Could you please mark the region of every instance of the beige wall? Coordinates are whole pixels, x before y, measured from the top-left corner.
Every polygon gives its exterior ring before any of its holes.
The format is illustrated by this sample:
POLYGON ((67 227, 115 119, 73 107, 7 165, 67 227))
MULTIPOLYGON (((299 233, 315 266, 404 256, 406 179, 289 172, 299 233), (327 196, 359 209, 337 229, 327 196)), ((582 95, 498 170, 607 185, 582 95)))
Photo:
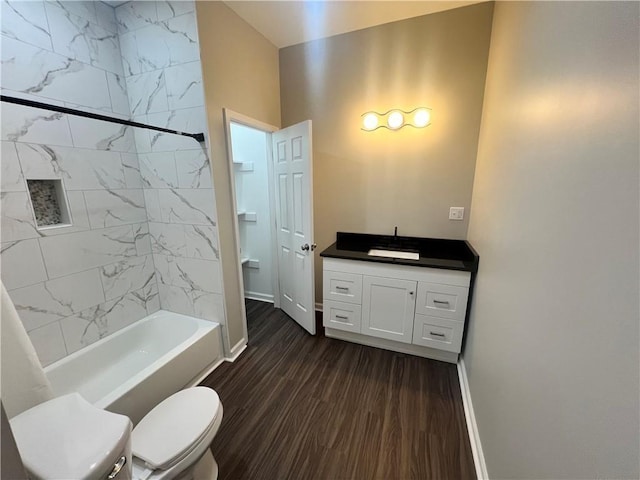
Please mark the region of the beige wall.
MULTIPOLYGON (((396 224, 399 234, 465 239, 468 221, 448 221, 449 206, 463 206, 468 216, 470 205, 489 44, 493 3, 485 3, 401 21, 281 49, 280 54, 280 72, 283 127, 308 119, 313 120, 314 204, 315 239, 320 251, 335 241, 336 231, 346 231, 391 234, 396 224), (432 107, 433 124, 425 129, 406 128, 395 132, 384 129, 368 132, 360 131, 360 115, 369 110, 383 112, 395 107, 410 110, 417 106, 432 107)), ((320 257, 316 254, 316 301, 322 301, 322 270, 320 257)))
POLYGON ((228 165, 223 117, 223 108, 227 108, 268 124, 280 126, 280 112, 278 50, 222 2, 201 2, 196 3, 206 104, 208 117, 214 182, 217 206, 221 256, 229 343, 231 348, 243 339, 241 284, 238 273, 238 260, 233 237, 233 215, 230 176, 228 165))
POLYGON ((469 237, 481 258, 464 357, 468 372, 471 394, 490 479, 629 478, 639 477, 639 214, 639 94, 638 3, 542 2, 496 4, 485 99, 475 179, 469 237))

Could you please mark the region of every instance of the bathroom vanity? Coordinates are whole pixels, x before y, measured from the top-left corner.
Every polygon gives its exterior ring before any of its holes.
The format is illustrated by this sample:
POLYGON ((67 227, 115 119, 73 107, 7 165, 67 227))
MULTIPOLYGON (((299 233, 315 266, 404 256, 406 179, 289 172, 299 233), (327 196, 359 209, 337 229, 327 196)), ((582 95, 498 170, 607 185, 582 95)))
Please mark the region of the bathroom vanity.
POLYGON ((321 253, 323 260, 323 322, 325 334, 329 337, 449 362, 456 363, 460 353, 479 260, 479 256, 467 241, 442 239, 361 234, 337 232, 337 241, 321 253))

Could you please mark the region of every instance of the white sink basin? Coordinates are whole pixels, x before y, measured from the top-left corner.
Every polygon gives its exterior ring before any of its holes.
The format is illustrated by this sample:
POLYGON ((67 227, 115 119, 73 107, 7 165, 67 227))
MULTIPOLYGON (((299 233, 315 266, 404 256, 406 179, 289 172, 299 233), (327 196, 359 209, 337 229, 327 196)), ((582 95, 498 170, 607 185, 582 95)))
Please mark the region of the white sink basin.
POLYGON ((403 259, 414 260, 419 260, 419 253, 411 252, 398 251, 375 249, 371 249, 368 253, 369 256, 373 256, 382 257, 403 259))

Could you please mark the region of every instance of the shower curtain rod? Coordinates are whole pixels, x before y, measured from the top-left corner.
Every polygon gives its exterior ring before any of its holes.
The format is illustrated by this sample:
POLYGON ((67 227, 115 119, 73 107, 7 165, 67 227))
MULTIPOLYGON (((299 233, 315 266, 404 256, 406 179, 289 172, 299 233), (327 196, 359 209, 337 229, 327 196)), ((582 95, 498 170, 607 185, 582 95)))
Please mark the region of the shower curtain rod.
POLYGON ((128 120, 124 120, 104 115, 96 114, 74 109, 13 97, 0 95, 0 100, 4 102, 16 104, 30 107, 44 109, 56 112, 88 118, 129 126, 143 128, 161 132, 190 137, 202 144, 205 140, 204 133, 188 133, 145 124, 128 120))

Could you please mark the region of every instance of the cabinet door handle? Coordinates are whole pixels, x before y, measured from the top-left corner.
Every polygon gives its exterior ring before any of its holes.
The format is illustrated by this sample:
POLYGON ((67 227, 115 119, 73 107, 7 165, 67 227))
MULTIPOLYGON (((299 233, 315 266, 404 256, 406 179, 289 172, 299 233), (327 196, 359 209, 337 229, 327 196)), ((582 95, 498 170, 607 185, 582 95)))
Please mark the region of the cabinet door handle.
POLYGON ((445 334, 435 332, 431 332, 430 330, 430 335, 444 338, 445 336, 445 334))
POLYGON ((335 318, 344 320, 348 320, 348 316, 338 315, 336 313, 335 318))
POLYGON ((336 286, 335 288, 336 290, 347 291, 348 293, 349 289, 350 288, 341 286, 336 286))
POLYGON ((414 291, 410 291, 409 294, 410 295, 414 295, 414 291))
POLYGON ((451 304, 450 303, 449 301, 443 301, 434 299, 433 302, 434 304, 447 305, 447 306, 451 304))

